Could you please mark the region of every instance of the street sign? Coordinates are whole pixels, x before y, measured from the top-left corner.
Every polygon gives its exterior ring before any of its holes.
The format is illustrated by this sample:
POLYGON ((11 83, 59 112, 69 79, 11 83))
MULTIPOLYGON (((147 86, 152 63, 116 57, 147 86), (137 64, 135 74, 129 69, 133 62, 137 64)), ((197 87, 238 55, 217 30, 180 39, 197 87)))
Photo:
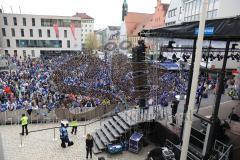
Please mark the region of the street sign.
MULTIPOLYGON (((214 33, 214 27, 205 27, 204 34, 205 35, 207 36, 215 34, 214 33)), ((193 34, 198 35, 199 29, 200 28, 195 28, 195 33, 193 34)))

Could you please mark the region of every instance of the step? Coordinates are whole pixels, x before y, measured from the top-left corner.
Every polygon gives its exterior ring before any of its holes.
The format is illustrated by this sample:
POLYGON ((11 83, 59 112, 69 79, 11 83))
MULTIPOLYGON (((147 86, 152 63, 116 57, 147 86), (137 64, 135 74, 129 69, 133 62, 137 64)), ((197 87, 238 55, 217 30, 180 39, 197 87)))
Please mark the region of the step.
POLYGON ((93 153, 96 154, 103 152, 99 149, 98 148, 94 140, 93 145, 93 153))
POLYGON ((96 133, 95 131, 93 134, 93 138, 99 150, 103 150, 107 148, 106 147, 99 138, 96 133))
POLYGON ((109 141, 105 136, 101 130, 102 129, 98 129, 96 132, 98 136, 104 145, 107 146, 110 142, 109 141))
POLYGON ((113 136, 117 139, 118 138, 122 136, 113 128, 109 122, 107 122, 104 124, 108 130, 109 131, 110 131, 113 136))
POLYGON ((130 129, 128 125, 122 120, 117 116, 113 116, 113 118, 120 126, 121 124, 121 126, 125 131, 130 129))
POLYGON ((121 126, 116 123, 113 119, 110 119, 109 122, 117 131, 119 134, 123 134, 126 133, 121 127, 121 126))
POLYGON ((119 113, 118 116, 127 124, 132 127, 133 126, 137 124, 136 122, 131 119, 132 118, 128 116, 126 117, 125 113, 119 113))
POLYGON ((104 125, 101 129, 102 131, 110 142, 113 142, 117 140, 112 136, 112 135, 107 129, 104 125))

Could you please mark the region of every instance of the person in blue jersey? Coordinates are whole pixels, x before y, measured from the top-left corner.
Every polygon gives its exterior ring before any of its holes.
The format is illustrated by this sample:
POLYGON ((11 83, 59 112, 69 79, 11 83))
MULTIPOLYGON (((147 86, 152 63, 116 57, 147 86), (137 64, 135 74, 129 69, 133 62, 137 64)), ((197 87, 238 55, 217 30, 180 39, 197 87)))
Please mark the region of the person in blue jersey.
POLYGON ((69 140, 67 128, 68 126, 68 121, 64 120, 61 121, 61 126, 59 130, 60 132, 61 146, 62 148, 66 148, 66 143, 68 143, 68 146, 72 146, 74 144, 73 142, 69 140))

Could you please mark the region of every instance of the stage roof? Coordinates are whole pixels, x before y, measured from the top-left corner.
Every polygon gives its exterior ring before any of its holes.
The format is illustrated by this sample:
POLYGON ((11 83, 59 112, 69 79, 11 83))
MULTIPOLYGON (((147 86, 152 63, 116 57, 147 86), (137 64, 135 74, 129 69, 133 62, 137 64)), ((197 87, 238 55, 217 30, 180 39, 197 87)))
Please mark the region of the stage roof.
MULTIPOLYGON (((208 20, 206 21, 205 34, 204 39, 207 40, 216 40, 225 41, 229 40, 234 41, 239 41, 240 39, 240 16, 236 17, 220 19, 208 20)), ((166 27, 154 29, 147 30, 142 30, 139 34, 139 36, 146 37, 156 37, 171 38, 192 39, 196 39, 197 37, 198 29, 199 25, 199 21, 194 21, 196 22, 186 22, 179 25, 177 25, 166 27)))

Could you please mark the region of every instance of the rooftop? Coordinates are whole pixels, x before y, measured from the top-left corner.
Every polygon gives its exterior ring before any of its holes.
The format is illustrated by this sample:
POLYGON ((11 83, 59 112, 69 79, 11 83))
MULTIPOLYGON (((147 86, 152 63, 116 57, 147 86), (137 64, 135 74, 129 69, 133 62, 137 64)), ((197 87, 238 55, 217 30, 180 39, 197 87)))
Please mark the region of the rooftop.
POLYGON ((83 19, 95 19, 85 13, 78 13, 78 12, 72 17, 79 17, 83 19))

